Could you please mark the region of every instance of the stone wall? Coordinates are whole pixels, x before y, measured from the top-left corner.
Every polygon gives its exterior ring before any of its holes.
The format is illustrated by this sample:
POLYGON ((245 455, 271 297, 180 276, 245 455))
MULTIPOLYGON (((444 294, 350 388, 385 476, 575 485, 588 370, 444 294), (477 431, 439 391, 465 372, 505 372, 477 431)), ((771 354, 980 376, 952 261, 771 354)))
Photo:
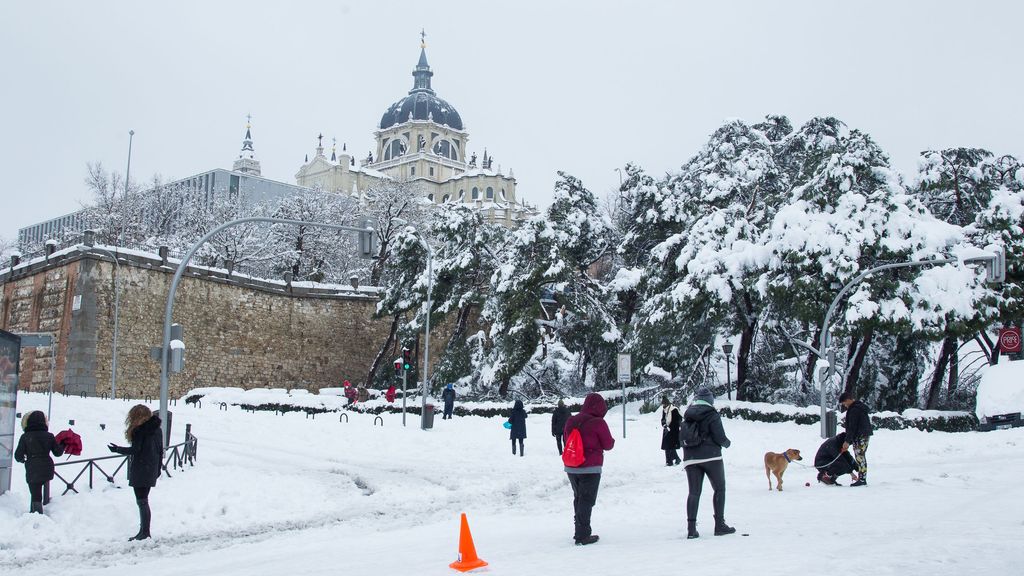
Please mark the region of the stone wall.
MULTIPOLYGON (((185 371, 170 376, 171 397, 177 397, 192 388, 208 386, 305 388, 310 390, 338 386, 344 379, 362 383, 390 327, 388 319, 373 319, 377 298, 374 290, 313 287, 291 288, 279 283, 227 276, 225 272, 191 267, 177 288, 173 320, 183 326, 186 345, 185 371)), ((55 390, 92 395, 110 394, 116 290, 120 288, 118 307, 117 392, 139 398, 159 396, 159 363, 150 358, 150 348, 160 346, 166 297, 174 270, 156 256, 121 255, 116 268, 110 257, 83 249, 51 260, 0 274, 0 328, 13 332, 49 332, 59 336, 55 390)), ((22 387, 44 391, 49 384, 50 351, 42 348, 22 355, 22 387)), ((446 342, 447 323, 432 332, 431 359, 435 363, 446 342)), ((396 345, 379 370, 390 374, 392 358, 400 354, 396 345)))

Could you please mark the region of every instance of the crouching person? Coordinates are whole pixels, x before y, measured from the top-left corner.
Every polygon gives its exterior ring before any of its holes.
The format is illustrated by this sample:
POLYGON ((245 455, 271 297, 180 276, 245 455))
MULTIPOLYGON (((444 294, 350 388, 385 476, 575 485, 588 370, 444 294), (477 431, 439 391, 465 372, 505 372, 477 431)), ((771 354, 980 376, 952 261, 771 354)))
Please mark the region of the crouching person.
POLYGON ((818 482, 830 485, 841 485, 836 479, 848 473, 857 482, 857 463, 845 447, 847 438, 846 433, 842 432, 836 436, 825 440, 819 448, 815 456, 814 464, 818 471, 817 478, 818 482))

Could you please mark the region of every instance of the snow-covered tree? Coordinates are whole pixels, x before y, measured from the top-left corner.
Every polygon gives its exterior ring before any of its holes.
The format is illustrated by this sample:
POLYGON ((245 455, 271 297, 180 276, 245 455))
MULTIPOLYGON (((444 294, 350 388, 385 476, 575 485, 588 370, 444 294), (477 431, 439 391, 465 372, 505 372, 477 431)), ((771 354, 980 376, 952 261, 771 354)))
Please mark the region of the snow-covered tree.
POLYGON ((999 184, 991 178, 992 174, 988 168, 993 154, 985 149, 971 148, 952 148, 938 151, 932 150, 922 152, 918 164, 917 187, 919 195, 932 214, 947 222, 961 226, 973 223, 978 212, 987 206, 993 189, 999 184))

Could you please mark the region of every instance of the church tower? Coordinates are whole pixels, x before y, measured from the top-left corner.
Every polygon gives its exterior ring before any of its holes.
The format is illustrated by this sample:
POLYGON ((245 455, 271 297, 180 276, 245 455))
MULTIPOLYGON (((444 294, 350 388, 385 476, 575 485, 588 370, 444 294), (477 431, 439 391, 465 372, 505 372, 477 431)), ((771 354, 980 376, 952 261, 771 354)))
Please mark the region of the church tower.
POLYGON ((232 169, 233 171, 256 176, 261 176, 260 162, 254 158, 254 151, 251 133, 251 114, 247 118, 246 130, 239 158, 234 161, 232 169))

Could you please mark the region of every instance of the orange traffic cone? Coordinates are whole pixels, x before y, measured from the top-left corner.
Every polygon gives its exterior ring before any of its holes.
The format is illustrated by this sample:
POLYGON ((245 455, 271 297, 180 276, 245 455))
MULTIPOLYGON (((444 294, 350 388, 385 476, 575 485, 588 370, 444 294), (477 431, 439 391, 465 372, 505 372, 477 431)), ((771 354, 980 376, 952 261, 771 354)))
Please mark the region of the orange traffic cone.
POLYGON ((477 555, 468 523, 466 513, 461 513, 461 526, 460 531, 458 560, 450 565, 450 567, 461 572, 465 572, 488 565, 488 563, 479 558, 477 555))

